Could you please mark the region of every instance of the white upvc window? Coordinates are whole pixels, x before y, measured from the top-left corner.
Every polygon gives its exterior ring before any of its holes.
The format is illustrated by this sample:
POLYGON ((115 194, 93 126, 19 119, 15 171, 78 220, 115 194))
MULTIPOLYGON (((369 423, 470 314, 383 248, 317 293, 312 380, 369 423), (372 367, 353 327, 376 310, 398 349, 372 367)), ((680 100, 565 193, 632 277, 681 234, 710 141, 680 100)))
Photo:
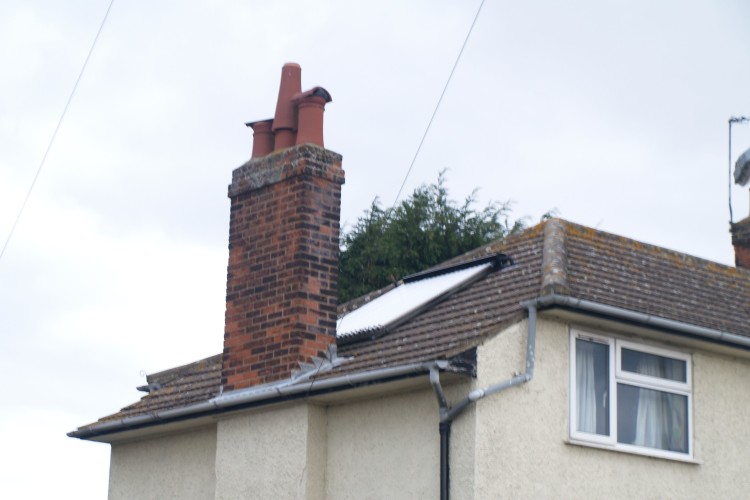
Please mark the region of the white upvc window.
POLYGON ((692 460, 692 395, 691 358, 689 354, 572 329, 571 333, 570 434, 572 442, 655 456, 685 460, 692 460))

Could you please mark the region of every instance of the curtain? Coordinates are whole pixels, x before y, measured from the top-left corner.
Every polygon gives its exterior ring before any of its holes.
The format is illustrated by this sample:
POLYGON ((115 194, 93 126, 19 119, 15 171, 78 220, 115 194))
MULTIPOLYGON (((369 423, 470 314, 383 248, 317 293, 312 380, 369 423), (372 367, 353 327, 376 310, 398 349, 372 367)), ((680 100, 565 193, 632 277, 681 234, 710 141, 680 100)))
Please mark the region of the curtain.
POLYGON ((610 345, 576 338, 576 353, 577 431, 608 436, 610 432, 609 427, 609 389, 610 345))
MULTIPOLYGON (((636 445, 654 448, 663 448, 662 443, 667 424, 664 420, 664 411, 662 398, 659 392, 652 390, 639 388, 638 409, 636 423, 636 436, 634 441, 636 445)), ((658 362, 655 357, 641 356, 638 363, 637 372, 644 375, 659 377, 663 377, 658 362)))
POLYGON ((577 405, 577 430, 583 432, 596 433, 597 428, 596 423, 596 390, 593 343, 577 339, 576 342, 576 383, 577 405))
MULTIPOLYGON (((639 388, 635 438, 633 444, 647 447, 674 451, 687 452, 686 403, 685 396, 649 389, 639 388)), ((680 375, 672 371, 683 368, 677 363, 660 363, 660 358, 656 356, 640 356, 637 372, 644 375, 673 380, 680 375)))

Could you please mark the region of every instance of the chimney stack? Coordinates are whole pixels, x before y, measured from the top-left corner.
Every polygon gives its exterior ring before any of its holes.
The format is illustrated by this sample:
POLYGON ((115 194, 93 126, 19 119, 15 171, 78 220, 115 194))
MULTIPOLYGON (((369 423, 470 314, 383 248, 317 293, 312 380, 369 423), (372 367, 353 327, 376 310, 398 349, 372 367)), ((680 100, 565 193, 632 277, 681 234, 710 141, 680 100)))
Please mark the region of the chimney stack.
MULTIPOLYGON (((730 231, 732 235, 732 241, 735 251, 735 266, 750 270, 750 216, 737 223, 731 223, 730 231)), ((737 185, 745 186, 750 180, 750 148, 739 157, 735 165, 734 178, 737 185)), ((750 120, 746 117, 736 118, 734 117, 730 119, 730 135, 732 121, 739 122, 745 122, 750 120)))
POLYGON ((325 355, 336 340, 337 286, 338 276, 340 195, 344 177, 339 154, 323 149, 322 116, 325 103, 331 101, 328 92, 319 87, 300 93, 301 70, 298 64, 284 64, 275 119, 248 123, 254 130, 253 158, 233 172, 229 193, 231 199, 225 333, 222 378, 223 391, 230 391, 289 378, 299 367, 325 355))
POLYGON ((735 252, 735 266, 750 270, 750 216, 741 221, 731 225, 732 241, 735 252))

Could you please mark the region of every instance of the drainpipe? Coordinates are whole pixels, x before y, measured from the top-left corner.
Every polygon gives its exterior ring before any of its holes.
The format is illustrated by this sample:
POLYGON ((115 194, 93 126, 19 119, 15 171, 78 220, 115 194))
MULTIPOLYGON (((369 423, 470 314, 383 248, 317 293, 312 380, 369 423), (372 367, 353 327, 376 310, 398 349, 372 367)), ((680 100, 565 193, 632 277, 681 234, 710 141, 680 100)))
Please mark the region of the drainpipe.
POLYGON ((438 401, 440 420, 439 424, 440 442, 440 500, 449 500, 450 492, 450 458, 449 454, 451 425, 461 412, 471 404, 487 396, 530 381, 534 373, 536 331, 537 319, 537 301, 530 301, 521 304, 528 309, 528 325, 526 363, 524 373, 516 375, 509 379, 482 389, 472 391, 460 401, 453 406, 449 406, 439 379, 439 370, 442 366, 437 363, 430 367, 430 381, 438 401))
POLYGON ((452 422, 448 421, 446 422, 440 422, 439 426, 440 438, 440 454, 441 458, 440 467, 440 484, 441 500, 449 500, 450 483, 450 469, 449 462, 450 436, 451 426, 452 422))

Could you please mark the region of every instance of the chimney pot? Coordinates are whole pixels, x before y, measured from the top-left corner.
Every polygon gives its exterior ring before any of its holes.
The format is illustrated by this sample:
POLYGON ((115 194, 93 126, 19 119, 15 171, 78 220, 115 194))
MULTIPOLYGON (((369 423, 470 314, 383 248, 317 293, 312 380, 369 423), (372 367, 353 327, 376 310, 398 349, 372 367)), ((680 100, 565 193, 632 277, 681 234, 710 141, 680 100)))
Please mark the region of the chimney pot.
POLYGON ((324 146, 323 137, 323 119, 325 104, 332 100, 330 94, 323 87, 314 87, 314 88, 299 94, 294 97, 293 102, 298 106, 298 127, 296 141, 296 145, 308 143, 324 146))
POLYGON ((253 129, 253 139, 252 158, 257 158, 265 156, 271 153, 274 147, 274 135, 272 129, 273 119, 268 119, 265 120, 247 123, 245 125, 253 129))
POLYGON ((301 69, 299 65, 295 63, 285 63, 282 69, 282 72, 275 116, 274 117, 272 130, 275 134, 275 145, 274 150, 280 150, 295 145, 296 139, 296 112, 294 104, 292 101, 293 97, 301 92, 301 69))

